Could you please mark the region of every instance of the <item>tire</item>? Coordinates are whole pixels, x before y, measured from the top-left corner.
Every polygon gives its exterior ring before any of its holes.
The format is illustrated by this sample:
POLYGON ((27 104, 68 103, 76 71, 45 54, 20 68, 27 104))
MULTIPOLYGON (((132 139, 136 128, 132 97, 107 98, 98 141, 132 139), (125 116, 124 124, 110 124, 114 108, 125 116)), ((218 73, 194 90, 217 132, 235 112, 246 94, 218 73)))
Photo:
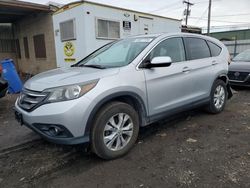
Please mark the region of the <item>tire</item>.
POLYGON ((218 80, 215 81, 212 87, 210 95, 210 101, 206 109, 209 113, 216 114, 217 114, 223 111, 225 107, 228 96, 227 89, 226 85, 224 81, 218 79, 218 80))
POLYGON ((124 155, 132 148, 136 141, 138 136, 139 128, 139 119, 138 114, 133 107, 125 103, 119 102, 113 102, 106 105, 99 111, 95 117, 94 123, 91 132, 91 145, 92 151, 96 154, 101 158, 108 160, 118 158, 124 155))

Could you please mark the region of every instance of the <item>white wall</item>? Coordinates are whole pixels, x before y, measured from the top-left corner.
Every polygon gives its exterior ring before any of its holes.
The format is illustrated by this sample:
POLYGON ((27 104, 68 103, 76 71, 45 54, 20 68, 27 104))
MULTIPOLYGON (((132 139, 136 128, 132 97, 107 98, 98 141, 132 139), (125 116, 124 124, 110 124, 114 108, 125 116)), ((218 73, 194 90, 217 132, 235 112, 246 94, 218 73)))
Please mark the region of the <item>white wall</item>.
POLYGON ((85 32, 87 32, 86 25, 84 22, 83 5, 81 5, 63 12, 62 13, 53 15, 53 23, 54 29, 55 41, 56 55, 57 67, 66 67, 71 65, 72 64, 77 62, 83 55, 85 51, 85 32), (76 36, 77 40, 70 41, 74 44, 75 48, 75 54, 71 57, 76 59, 76 61, 74 62, 65 62, 65 60, 64 60, 66 57, 64 53, 64 43, 66 42, 61 42, 61 39, 60 32, 55 32, 60 30, 59 27, 59 23, 71 19, 75 19, 76 27, 76 36))
MULTIPOLYGON (((88 3, 85 3, 60 13, 53 16, 54 30, 59 30, 59 24, 60 22, 74 18, 76 19, 76 32, 77 40, 73 40, 72 42, 75 46, 75 53, 72 57, 76 59, 76 62, 83 58, 88 54, 98 48, 113 40, 101 39, 96 39, 96 19, 101 18, 120 22, 120 37, 123 38, 133 35, 143 34, 145 33, 140 33, 140 17, 144 17, 152 19, 153 29, 149 33, 175 32, 181 32, 181 21, 148 15, 146 14, 142 14, 131 11, 122 10, 88 3), (124 31, 123 26, 123 21, 131 21, 131 31, 124 31), (136 22, 134 19, 134 14, 139 18, 136 22)), ((74 63, 67 63, 63 60, 65 56, 63 50, 64 43, 60 40, 60 31, 56 37, 55 35, 55 42, 57 58, 57 63, 59 67, 65 66, 69 66, 74 63)))

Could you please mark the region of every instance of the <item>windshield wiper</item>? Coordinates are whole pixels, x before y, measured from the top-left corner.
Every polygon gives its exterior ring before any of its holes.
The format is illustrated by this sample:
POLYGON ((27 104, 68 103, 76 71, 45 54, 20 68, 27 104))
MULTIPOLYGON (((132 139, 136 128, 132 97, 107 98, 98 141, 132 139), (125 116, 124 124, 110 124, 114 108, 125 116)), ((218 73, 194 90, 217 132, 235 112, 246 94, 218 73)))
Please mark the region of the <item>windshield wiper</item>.
POLYGON ((83 67, 88 67, 100 69, 105 69, 107 68, 100 65, 94 64, 87 65, 83 64, 78 66, 83 67))

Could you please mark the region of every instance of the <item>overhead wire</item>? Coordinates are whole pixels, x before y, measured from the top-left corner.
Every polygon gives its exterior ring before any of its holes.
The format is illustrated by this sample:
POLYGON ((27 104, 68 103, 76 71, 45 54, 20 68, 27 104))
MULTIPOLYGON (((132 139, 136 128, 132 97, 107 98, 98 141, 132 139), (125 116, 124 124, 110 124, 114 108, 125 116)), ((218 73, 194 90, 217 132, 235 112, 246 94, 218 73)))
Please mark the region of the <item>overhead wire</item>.
POLYGON ((197 25, 204 16, 208 10, 208 6, 202 14, 201 17, 200 16, 196 22, 197 25))
POLYGON ((180 1, 170 4, 169 4, 160 8, 149 12, 150 13, 159 12, 157 11, 167 10, 176 6, 180 6, 179 5, 181 1, 182 0, 178 0, 180 1))
MULTIPOLYGON (((230 21, 218 20, 212 19, 210 20, 216 22, 229 23, 239 23, 246 24, 250 24, 250 22, 242 22, 234 21, 230 21)), ((188 17, 191 19, 197 19, 197 17, 188 17)), ((206 18, 199 18, 202 20, 209 20, 206 18)))

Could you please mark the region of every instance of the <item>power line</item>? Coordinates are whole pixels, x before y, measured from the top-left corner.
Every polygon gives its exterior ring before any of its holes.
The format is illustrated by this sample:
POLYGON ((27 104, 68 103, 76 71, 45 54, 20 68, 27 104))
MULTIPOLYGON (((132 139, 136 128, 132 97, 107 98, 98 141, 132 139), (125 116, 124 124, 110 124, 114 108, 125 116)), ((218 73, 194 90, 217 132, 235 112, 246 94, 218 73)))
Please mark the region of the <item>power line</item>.
POLYGON ((178 1, 178 2, 173 3, 162 7, 158 9, 151 11, 150 12, 150 13, 157 12, 163 10, 167 10, 178 5, 180 5, 178 4, 182 1, 178 1))
MULTIPOLYGON (((250 29, 250 24, 242 24, 244 25, 240 24, 236 24, 238 25, 229 25, 215 26, 211 26, 211 29, 214 31, 218 30, 221 31, 235 31, 241 29, 241 30, 244 29, 250 29)), ((207 27, 201 27, 204 33, 205 33, 205 32, 207 29, 207 27)))
POLYGON ((250 13, 247 13, 243 14, 238 14, 224 15, 217 15, 211 17, 228 17, 241 16, 250 15, 250 13))
MULTIPOLYGON (((212 19, 210 20, 216 22, 229 23, 239 23, 246 24, 250 24, 250 22, 238 22, 230 21, 216 20, 212 19)), ((191 19, 196 19, 205 20, 209 20, 206 18, 192 17, 188 17, 191 19)))
MULTIPOLYGON (((246 27, 250 27, 250 24, 238 24, 236 25, 225 25, 211 26, 212 29, 216 29, 231 28, 246 27)), ((204 27, 200 27, 203 29, 207 29, 207 28, 205 25, 204 27)))
MULTIPOLYGON (((195 2, 195 4, 206 3, 210 2, 209 1, 209 0, 205 1, 199 1, 195 2)), ((220 0, 213 0, 213 2, 222 1, 220 0)))
MULTIPOLYGON (((175 11, 181 9, 183 9, 183 6, 179 6, 175 7, 173 10, 173 8, 167 9, 169 8, 163 8, 158 10, 157 12, 163 11, 167 11, 167 13, 175 11)), ((151 13, 155 13, 153 12, 148 12, 151 13)))
POLYGON ((207 7, 200 17, 198 19, 196 22, 197 25, 199 22, 204 16, 208 10, 208 7, 207 7))

